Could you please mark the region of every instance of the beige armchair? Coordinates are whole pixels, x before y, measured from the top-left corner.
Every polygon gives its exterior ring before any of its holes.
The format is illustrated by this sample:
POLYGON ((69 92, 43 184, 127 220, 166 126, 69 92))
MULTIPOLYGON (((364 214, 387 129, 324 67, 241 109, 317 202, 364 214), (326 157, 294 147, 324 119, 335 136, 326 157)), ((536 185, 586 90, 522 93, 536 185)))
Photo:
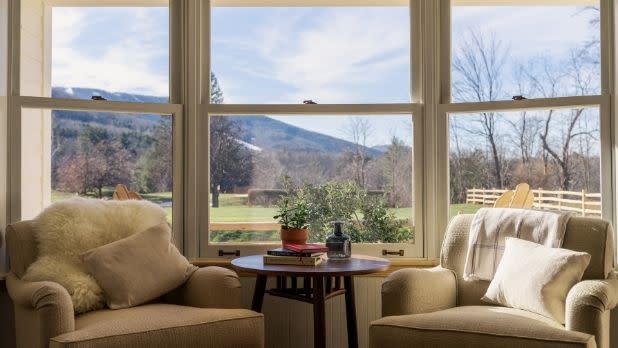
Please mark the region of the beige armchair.
POLYGON ((574 217, 568 222, 563 248, 588 252, 592 257, 582 281, 571 289, 566 300, 566 324, 562 325, 548 318, 521 310, 487 305, 480 300, 490 283, 486 281, 464 281, 462 277, 467 249, 468 235, 472 215, 459 215, 452 220, 446 233, 441 252, 440 266, 429 269, 405 269, 392 273, 382 284, 382 318, 370 324, 370 347, 404 347, 592 347, 609 348, 609 319, 610 309, 614 308, 618 299, 618 282, 613 274, 613 246, 611 225, 600 219, 574 217))
POLYGON ((185 284, 155 303, 150 303, 132 308, 115 310, 99 310, 75 316, 71 299, 66 289, 54 282, 28 282, 20 280, 28 267, 36 258, 37 252, 31 222, 25 221, 7 227, 7 239, 11 270, 7 278, 7 288, 15 308, 16 341, 18 347, 149 347, 264 347, 264 324, 262 314, 241 308, 241 291, 239 279, 235 272, 224 268, 212 267, 201 268, 193 274, 185 284))

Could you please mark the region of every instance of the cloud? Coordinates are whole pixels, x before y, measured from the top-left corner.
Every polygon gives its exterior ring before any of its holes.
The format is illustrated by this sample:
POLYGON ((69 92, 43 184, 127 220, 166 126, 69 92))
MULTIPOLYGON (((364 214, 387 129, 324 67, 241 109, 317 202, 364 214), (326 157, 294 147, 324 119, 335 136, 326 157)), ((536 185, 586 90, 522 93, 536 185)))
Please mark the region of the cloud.
MULTIPOLYGON (((214 33, 220 32, 223 37, 217 38, 213 51, 224 70, 232 64, 236 79, 254 79, 263 82, 263 88, 273 88, 266 102, 282 103, 297 102, 310 98, 326 103, 374 102, 378 99, 393 99, 388 90, 376 90, 387 84, 394 73, 404 71, 404 76, 396 76, 396 80, 406 85, 409 78, 406 74, 409 70, 409 19, 408 10, 404 8, 330 8, 317 10, 281 9, 272 11, 251 23, 256 28, 232 35, 226 35, 225 30, 214 28, 214 33)), ((241 88, 225 91, 226 95, 239 100, 250 98, 253 92, 241 88)), ((228 85, 230 78, 224 74, 220 76, 223 85, 228 85)), ((409 91, 399 91, 401 95, 407 95, 409 91)), ((233 21, 233 12, 228 20, 233 21)))
POLYGON ((133 9, 125 8, 113 11, 98 9, 55 8, 53 11, 52 26, 53 43, 52 48, 52 84, 56 86, 97 88, 112 91, 164 96, 169 95, 167 24, 157 23, 157 17, 152 15, 151 9, 133 9))

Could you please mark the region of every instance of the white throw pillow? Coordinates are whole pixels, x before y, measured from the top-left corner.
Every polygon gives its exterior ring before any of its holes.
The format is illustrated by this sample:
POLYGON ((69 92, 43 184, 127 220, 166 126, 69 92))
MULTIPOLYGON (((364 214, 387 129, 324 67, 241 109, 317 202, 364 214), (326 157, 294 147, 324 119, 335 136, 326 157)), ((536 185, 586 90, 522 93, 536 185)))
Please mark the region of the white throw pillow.
POLYGON ((491 303, 534 312, 553 319, 562 324, 565 322, 565 302, 568 292, 581 278, 590 261, 591 256, 587 253, 558 248, 553 248, 516 238, 507 238, 504 253, 500 263, 485 295, 482 300, 491 303))

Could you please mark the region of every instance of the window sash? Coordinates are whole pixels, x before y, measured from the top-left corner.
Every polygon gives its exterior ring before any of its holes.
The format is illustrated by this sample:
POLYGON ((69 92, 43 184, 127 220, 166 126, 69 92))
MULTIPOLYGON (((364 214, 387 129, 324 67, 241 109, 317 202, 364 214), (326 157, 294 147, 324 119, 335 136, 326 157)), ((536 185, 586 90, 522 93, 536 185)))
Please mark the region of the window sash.
MULTIPOLYGON (((173 164, 173 185, 172 194, 173 200, 172 213, 174 217, 172 224, 174 239, 180 251, 184 250, 183 236, 183 218, 184 194, 182 177, 184 162, 182 129, 184 125, 183 118, 183 105, 175 104, 137 103, 60 99, 41 97, 18 97, 17 102, 19 106, 19 116, 21 120, 21 109, 57 110, 101 112, 140 114, 153 114, 170 116, 172 120, 173 164)), ((12 170, 11 181, 11 187, 21 188, 21 160, 16 159, 11 165, 12 170)), ((11 137, 11 151, 21 153, 21 131, 11 137)), ((14 214, 12 221, 17 221, 21 219, 20 204, 14 207, 10 213, 14 214)), ((11 194, 15 194, 20 202, 19 188, 11 194)))

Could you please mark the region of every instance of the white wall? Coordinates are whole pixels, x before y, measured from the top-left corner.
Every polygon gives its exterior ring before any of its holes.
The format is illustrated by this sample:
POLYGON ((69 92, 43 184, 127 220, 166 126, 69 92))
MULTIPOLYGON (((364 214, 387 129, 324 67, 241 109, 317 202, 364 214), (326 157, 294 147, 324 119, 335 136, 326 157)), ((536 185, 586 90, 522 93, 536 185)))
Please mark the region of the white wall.
MULTIPOLYGON (((313 318, 312 305, 297 301, 265 295, 263 306, 263 312, 265 316, 266 348, 285 348, 289 347, 302 348, 313 348, 313 318)), ((379 318, 381 310, 381 289, 382 277, 355 277, 355 292, 359 338, 359 348, 368 348, 368 328, 370 322, 379 318)), ((347 338, 344 296, 339 296, 326 301, 326 328, 327 348, 347 347, 347 338)), ((255 281, 255 277, 241 277, 243 300, 243 305, 250 309, 255 281)), ((273 277, 269 277, 267 289, 275 286, 273 277)))

